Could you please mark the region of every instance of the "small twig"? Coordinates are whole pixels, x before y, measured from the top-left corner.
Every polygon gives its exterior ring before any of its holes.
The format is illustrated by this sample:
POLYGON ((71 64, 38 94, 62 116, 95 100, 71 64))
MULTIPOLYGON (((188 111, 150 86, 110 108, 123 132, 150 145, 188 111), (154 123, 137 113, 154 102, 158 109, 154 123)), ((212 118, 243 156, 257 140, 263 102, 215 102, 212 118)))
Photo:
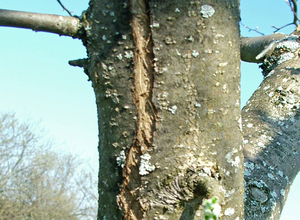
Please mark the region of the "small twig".
POLYGON ((290 7, 294 15, 294 19, 292 24, 295 24, 297 27, 297 24, 298 26, 297 21, 299 21, 299 19, 297 13, 297 1, 295 0, 289 0, 285 2, 287 2, 287 3, 290 7))
POLYGON ((297 15, 297 1, 295 0, 286 0, 286 2, 290 7, 293 13, 294 17, 293 22, 285 25, 281 27, 277 28, 279 27, 272 26, 272 28, 277 29, 272 33, 275 33, 284 28, 291 25, 295 25, 298 26, 297 22, 300 21, 297 15))
POLYGON ((286 27, 294 24, 295 23, 290 23, 285 25, 281 27, 279 27, 279 28, 273 25, 274 26, 270 26, 275 29, 277 29, 272 33, 275 33, 282 29, 286 27))
POLYGON ((62 4, 60 0, 57 0, 57 1, 66 12, 67 10, 67 13, 71 16, 72 16, 71 12, 62 4))
POLYGON ((294 19, 293 23, 297 26, 297 21, 299 21, 299 19, 297 15, 297 4, 296 0, 292 0, 293 6, 294 19))
POLYGON ((241 22, 241 25, 245 28, 249 30, 249 32, 253 31, 263 36, 265 35, 265 34, 259 31, 258 32, 258 27, 257 27, 254 29, 251 28, 245 25, 241 22))

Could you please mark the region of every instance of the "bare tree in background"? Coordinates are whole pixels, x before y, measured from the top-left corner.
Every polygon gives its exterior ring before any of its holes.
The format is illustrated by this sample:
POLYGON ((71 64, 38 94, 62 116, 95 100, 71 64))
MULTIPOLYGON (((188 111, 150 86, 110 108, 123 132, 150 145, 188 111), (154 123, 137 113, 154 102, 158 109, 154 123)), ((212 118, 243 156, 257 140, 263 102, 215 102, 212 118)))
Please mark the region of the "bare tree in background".
MULTIPOLYGON (((98 219, 201 219, 206 218, 263 220, 264 219, 279 219, 291 184, 300 168, 299 151, 299 105, 300 101, 299 68, 299 35, 273 35, 254 38, 241 38, 239 34, 239 0, 175 0, 171 1, 163 0, 90 0, 89 7, 79 18, 0 10, 0 25, 7 26, 30 28, 37 31, 46 31, 81 39, 87 50, 88 58, 70 61, 70 65, 83 67, 94 88, 97 106, 99 127, 99 182, 98 186, 99 198, 98 219), (240 108, 239 67, 240 59, 250 62, 262 63, 265 79, 241 113, 240 108), (244 135, 244 148, 242 143, 244 135)), ((295 10, 296 1, 288 1, 295 10)))
POLYGON ((97 187, 90 186, 95 180, 88 171, 81 171, 81 162, 75 157, 69 154, 61 154, 53 151, 48 143, 42 143, 43 139, 28 123, 20 123, 13 114, 3 114, 0 118, 0 212, 0 219, 13 219, 17 220, 30 219, 64 219, 68 220, 87 219, 95 219, 95 211, 97 198, 91 198, 91 193, 97 194, 91 190, 97 187), (89 189, 83 187, 89 185, 89 189))

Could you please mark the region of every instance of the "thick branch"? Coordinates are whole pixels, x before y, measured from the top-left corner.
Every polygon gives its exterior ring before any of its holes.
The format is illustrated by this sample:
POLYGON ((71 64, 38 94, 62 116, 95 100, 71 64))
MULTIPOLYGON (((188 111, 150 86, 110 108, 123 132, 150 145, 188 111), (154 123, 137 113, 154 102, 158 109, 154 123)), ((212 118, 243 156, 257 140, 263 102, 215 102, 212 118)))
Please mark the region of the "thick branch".
POLYGON ((250 62, 259 63, 263 62, 263 58, 257 59, 255 58, 259 54, 274 41, 282 39, 286 37, 287 37, 287 35, 281 34, 271 34, 273 35, 269 35, 257 37, 242 37, 241 40, 241 58, 243 61, 250 62))
MULTIPOLYGON (((287 61, 281 60, 276 68, 267 75, 258 90, 255 92, 242 112, 243 120, 244 147, 245 163, 245 219, 278 219, 283 207, 291 185, 300 168, 299 154, 300 154, 299 140, 300 122, 299 106, 300 100, 300 66, 298 52, 295 48, 294 56, 288 51, 289 56, 282 55, 287 61)), ((290 45, 297 45, 296 40, 294 44, 289 43, 285 47, 286 49, 290 45)))
POLYGON ((0 9, 0 26, 14 27, 31 29, 35 31, 40 31, 54 33, 61 35, 70 36, 79 38, 80 22, 79 18, 73 17, 56 15, 44 14, 26 12, 6 10, 0 9))

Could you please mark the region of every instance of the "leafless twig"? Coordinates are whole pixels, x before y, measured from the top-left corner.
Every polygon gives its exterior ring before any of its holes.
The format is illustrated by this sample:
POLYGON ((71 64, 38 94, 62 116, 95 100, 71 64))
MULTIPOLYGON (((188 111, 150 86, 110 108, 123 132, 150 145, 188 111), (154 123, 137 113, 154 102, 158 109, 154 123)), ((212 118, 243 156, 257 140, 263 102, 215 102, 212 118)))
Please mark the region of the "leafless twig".
POLYGON ((263 36, 265 35, 265 34, 259 31, 258 32, 258 27, 257 27, 254 29, 249 27, 245 25, 241 22, 241 25, 245 28, 249 30, 249 32, 253 31, 263 36))
POLYGON ((282 29, 286 27, 294 24, 295 23, 290 23, 288 24, 287 24, 281 27, 277 27, 273 25, 274 26, 270 26, 275 29, 277 29, 272 33, 275 33, 282 29))
POLYGON ((295 24, 297 27, 297 24, 298 26, 297 21, 299 21, 299 19, 297 15, 297 1, 295 0, 286 0, 286 1, 290 7, 294 15, 294 19, 292 24, 295 24))
POLYGON ((285 25, 281 27, 271 26, 276 30, 272 33, 275 33, 284 28, 291 25, 295 25, 298 26, 298 23, 296 22, 300 21, 297 14, 297 1, 295 0, 286 0, 286 2, 290 7, 293 13, 294 17, 293 22, 285 25))
POLYGON ((57 1, 66 12, 71 16, 72 16, 72 13, 62 4, 60 0, 57 0, 57 1))

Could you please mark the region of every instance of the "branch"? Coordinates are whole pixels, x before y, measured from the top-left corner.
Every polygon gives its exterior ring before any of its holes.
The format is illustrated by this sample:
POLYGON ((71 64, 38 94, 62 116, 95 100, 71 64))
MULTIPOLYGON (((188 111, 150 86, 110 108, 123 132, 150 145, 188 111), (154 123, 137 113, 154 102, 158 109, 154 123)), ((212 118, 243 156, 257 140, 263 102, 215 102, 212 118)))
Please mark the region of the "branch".
POLYGON ((283 39, 288 36, 287 35, 281 34, 272 34, 274 35, 269 35, 257 37, 250 37, 252 38, 246 37, 242 37, 241 40, 241 60, 248 62, 259 63, 263 62, 263 57, 259 59, 256 59, 257 56, 273 42, 277 40, 283 39))
POLYGON ((297 1, 295 0, 289 0, 289 1, 288 3, 294 15, 293 25, 294 23, 297 27, 297 21, 299 21, 299 19, 297 13, 297 1))
POLYGON ((79 19, 75 17, 63 16, 57 15, 43 14, 26 12, 6 10, 0 9, 0 26, 13 27, 31 29, 35 31, 40 31, 53 33, 66 36, 70 36, 76 38, 81 38, 79 32, 81 28, 81 24, 79 19))
POLYGON ((300 66, 298 54, 299 47, 295 50, 293 58, 280 63, 263 81, 260 86, 250 99, 242 111, 244 143, 245 169, 245 219, 262 219, 266 220, 274 219, 278 219, 288 194, 290 186, 294 179, 300 169, 300 162, 299 158, 300 150, 299 144, 300 126, 300 66))

